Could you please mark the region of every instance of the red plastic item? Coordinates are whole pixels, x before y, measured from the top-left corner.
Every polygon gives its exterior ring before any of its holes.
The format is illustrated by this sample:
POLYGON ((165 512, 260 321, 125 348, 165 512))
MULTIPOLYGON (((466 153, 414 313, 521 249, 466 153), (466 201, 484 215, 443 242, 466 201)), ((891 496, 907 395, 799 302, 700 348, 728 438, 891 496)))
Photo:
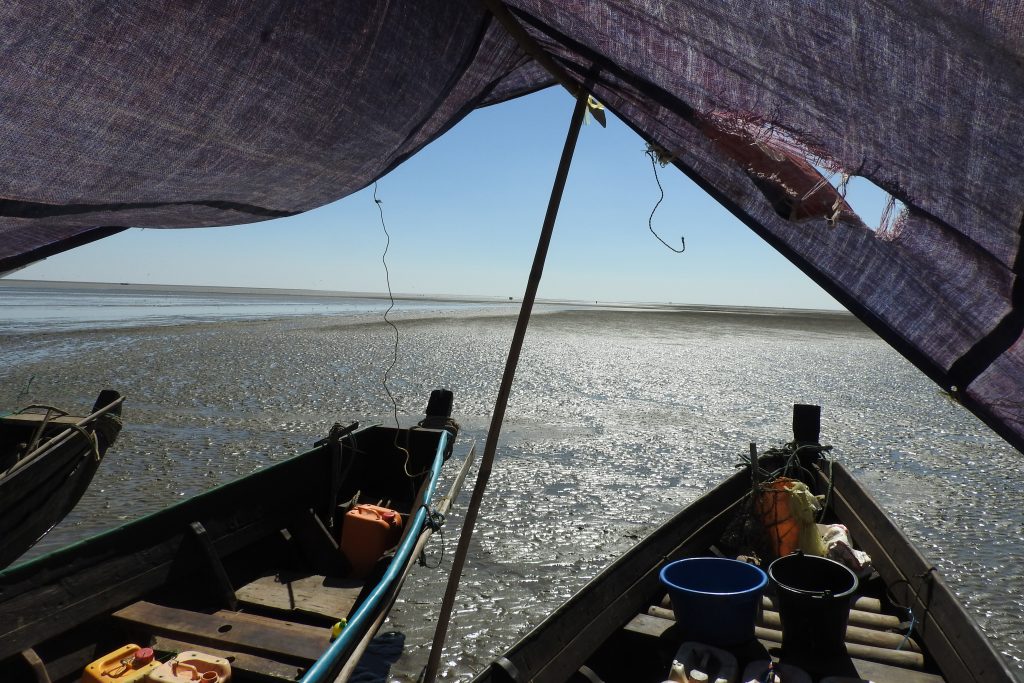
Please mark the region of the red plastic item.
POLYGON ((142 683, 146 678, 160 663, 153 658, 153 650, 149 648, 144 648, 136 644, 126 644, 120 648, 107 654, 91 663, 85 669, 81 677, 81 683, 142 683), (150 658, 145 660, 147 650, 150 658))
POLYGON ((397 544, 401 538, 402 528, 401 516, 393 510, 373 505, 358 505, 345 514, 342 524, 340 548, 352 567, 351 576, 355 578, 363 578, 368 575, 382 555, 397 544))

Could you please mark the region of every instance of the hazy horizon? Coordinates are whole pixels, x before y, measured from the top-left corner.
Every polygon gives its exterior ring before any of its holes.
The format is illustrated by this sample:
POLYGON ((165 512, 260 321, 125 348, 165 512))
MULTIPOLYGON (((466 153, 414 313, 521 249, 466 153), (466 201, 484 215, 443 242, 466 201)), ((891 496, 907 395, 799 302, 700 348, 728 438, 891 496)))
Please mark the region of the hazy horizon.
MULTIPOLYGON (((377 182, 375 203, 373 186, 300 215, 237 226, 196 229, 156 229, 136 227, 35 263, 12 275, 25 279, 384 293, 387 289, 382 257, 386 246, 391 290, 414 296, 522 297, 573 103, 567 93, 551 89, 476 111, 377 182), (383 212, 388 236, 383 233, 378 205, 383 212)), ((676 303, 840 311, 844 307, 674 167, 658 168, 657 182, 642 139, 612 115, 606 129, 592 124, 582 130, 569 175, 538 296, 546 300, 676 303), (651 225, 661 239, 678 246, 685 239, 685 253, 672 253, 649 230, 649 218, 658 204, 651 225), (660 205, 658 181, 665 190, 660 205)), ((846 197, 870 226, 881 215, 887 195, 860 178, 851 180, 846 197)))
MULTIPOLYGON (((231 286, 227 285, 154 283, 42 279, 29 279, 8 276, 0 278, 0 286, 7 284, 42 287, 68 285, 82 288, 111 287, 124 288, 129 291, 144 291, 152 289, 166 291, 197 292, 216 292, 230 294, 267 294, 297 296, 323 296, 380 299, 444 301, 494 303, 521 303, 522 297, 502 297, 479 294, 419 293, 376 291, 356 291, 296 288, 231 286)), ((610 307, 645 307, 669 309, 718 310, 762 310, 801 311, 851 315, 846 309, 823 309, 777 306, 747 306, 664 301, 590 300, 538 297, 537 303, 564 304, 610 307)))

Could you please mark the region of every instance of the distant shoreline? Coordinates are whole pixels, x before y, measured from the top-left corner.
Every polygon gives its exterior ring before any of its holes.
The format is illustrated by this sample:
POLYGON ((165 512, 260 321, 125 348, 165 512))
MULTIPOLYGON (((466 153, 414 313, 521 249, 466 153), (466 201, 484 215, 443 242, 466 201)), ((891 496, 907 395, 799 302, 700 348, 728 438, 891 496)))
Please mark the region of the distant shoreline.
MULTIPOLYGON (((283 296, 329 298, 389 299, 388 293, 299 289, 158 284, 86 282, 0 278, 0 288, 23 289, 33 288, 56 290, 65 289, 162 293, 167 292, 248 296, 283 296)), ((630 310, 672 312, 759 315, 803 315, 819 317, 852 318, 852 314, 845 310, 742 306, 705 304, 683 304, 652 302, 585 301, 562 299, 536 299, 541 304, 626 311, 630 310)), ((419 301, 494 304, 520 304, 522 298, 465 295, 393 293, 395 301, 419 301)))

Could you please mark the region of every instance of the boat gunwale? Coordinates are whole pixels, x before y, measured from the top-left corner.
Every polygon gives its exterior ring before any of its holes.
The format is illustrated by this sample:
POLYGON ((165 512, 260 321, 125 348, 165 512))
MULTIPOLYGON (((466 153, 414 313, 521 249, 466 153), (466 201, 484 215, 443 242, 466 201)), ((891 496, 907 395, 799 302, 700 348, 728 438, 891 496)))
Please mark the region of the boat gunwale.
MULTIPOLYGON (((841 462, 832 463, 832 505, 838 515, 861 547, 869 552, 875 569, 888 587, 903 583, 910 587, 913 594, 911 608, 916 620, 914 634, 947 680, 972 681, 979 683, 1016 681, 1007 663, 984 634, 977 622, 961 604, 934 564, 928 561, 916 546, 900 529, 884 509, 841 462), (916 578, 922 585, 916 590, 911 582, 916 578), (927 588, 927 600, 921 597, 927 588)), ((827 485, 829 475, 817 467, 818 480, 827 485)))
POLYGON ((493 680, 492 673, 496 668, 503 669, 510 666, 526 681, 566 681, 578 668, 605 640, 625 626, 645 605, 650 595, 659 583, 658 573, 663 565, 684 556, 686 549, 715 529, 708 529, 714 523, 725 524, 724 516, 735 506, 741 503, 744 495, 749 489, 749 469, 734 474, 690 503, 599 573, 564 603, 473 679, 473 683, 482 683, 493 680), (589 650, 585 655, 576 651, 576 665, 567 663, 559 656, 586 638, 590 641, 589 650), (593 599, 592 594, 601 592, 609 581, 626 586, 621 590, 610 591, 615 596, 602 603, 593 599), (709 519, 701 520, 693 511, 708 507, 714 513, 709 519), (678 528, 693 527, 681 541, 677 537, 678 528), (648 561, 648 556, 653 554, 658 558, 653 564, 648 561), (625 581, 619 578, 628 571, 631 575, 625 581), (608 611, 614 611, 614 619, 609 619, 608 611), (594 634, 587 629, 599 631, 594 634))

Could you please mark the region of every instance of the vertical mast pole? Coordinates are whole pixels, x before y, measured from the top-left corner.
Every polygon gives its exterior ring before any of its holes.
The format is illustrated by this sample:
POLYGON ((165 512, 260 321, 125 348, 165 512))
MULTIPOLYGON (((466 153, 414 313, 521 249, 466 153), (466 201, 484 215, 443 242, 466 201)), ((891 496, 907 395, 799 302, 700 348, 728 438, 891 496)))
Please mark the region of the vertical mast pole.
POLYGON ((491 471, 497 444, 525 335, 543 270, 554 225, 577 140, 587 107, 588 96, 581 91, 577 98, 549 201, 530 274, 494 407, 477 478, 466 514, 441 607, 428 663, 421 680, 425 683, 433 683, 437 675, 442 651, 458 587, 472 538, 473 531, 491 471))

